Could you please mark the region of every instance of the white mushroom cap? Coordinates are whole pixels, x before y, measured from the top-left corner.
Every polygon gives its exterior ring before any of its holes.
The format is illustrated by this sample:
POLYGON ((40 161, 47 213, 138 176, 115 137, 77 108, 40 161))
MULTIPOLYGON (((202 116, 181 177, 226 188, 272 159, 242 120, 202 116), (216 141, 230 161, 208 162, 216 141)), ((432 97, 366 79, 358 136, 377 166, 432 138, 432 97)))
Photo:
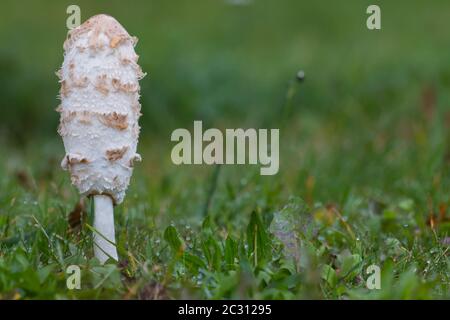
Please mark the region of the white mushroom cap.
POLYGON ((136 152, 139 133, 138 120, 140 116, 139 91, 139 81, 144 75, 137 62, 138 58, 134 50, 137 39, 130 36, 124 28, 112 17, 102 14, 94 16, 78 27, 70 31, 64 45, 64 61, 61 69, 58 73, 61 85, 60 95, 61 101, 58 111, 61 115, 58 131, 63 138, 66 154, 61 164, 63 168, 70 171, 72 183, 77 187, 80 193, 85 195, 102 194, 110 195, 116 204, 122 203, 132 172, 133 162, 141 158, 136 152))

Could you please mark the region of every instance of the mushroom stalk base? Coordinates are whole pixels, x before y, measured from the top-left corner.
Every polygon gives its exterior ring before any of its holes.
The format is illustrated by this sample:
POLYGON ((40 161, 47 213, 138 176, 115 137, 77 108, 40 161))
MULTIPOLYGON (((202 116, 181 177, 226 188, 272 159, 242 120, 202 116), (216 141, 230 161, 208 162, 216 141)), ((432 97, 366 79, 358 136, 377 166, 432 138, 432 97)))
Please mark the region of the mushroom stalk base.
POLYGON ((95 256, 103 265, 110 257, 118 262, 118 256, 115 244, 114 216, 113 209, 113 201, 108 195, 94 195, 94 227, 96 231, 94 233, 94 250, 95 256))

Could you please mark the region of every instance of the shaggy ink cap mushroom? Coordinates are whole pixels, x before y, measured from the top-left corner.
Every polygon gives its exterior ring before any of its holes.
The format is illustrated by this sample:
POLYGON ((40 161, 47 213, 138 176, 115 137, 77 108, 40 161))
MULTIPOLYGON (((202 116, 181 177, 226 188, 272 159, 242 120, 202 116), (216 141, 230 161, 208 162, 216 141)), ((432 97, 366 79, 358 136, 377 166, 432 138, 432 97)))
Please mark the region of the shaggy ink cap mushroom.
POLYGON ((69 170, 72 182, 83 195, 105 194, 111 197, 116 205, 122 202, 131 177, 134 162, 141 159, 140 155, 136 152, 140 128, 138 123, 141 107, 139 101, 139 80, 145 76, 137 62, 139 56, 133 51, 138 39, 132 36, 111 16, 101 14, 92 17, 78 27, 70 31, 64 45, 64 61, 61 68, 57 73, 61 84, 60 95, 61 103, 57 110, 60 114, 60 123, 58 131, 62 137, 66 153, 61 164, 63 168, 69 170))

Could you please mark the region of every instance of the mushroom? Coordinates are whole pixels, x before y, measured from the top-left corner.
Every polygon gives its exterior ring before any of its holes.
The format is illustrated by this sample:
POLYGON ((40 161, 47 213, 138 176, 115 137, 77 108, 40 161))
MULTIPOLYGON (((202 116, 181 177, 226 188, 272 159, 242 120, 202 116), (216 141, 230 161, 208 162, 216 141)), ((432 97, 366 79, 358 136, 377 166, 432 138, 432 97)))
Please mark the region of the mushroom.
POLYGON ((72 184, 76 186, 81 195, 93 196, 95 213, 94 222, 94 254, 102 264, 109 258, 118 259, 115 241, 113 206, 122 203, 133 169, 133 162, 142 159, 136 152, 140 127, 137 122, 140 116, 139 89, 139 80, 145 76, 137 62, 139 56, 133 51, 138 39, 130 36, 124 28, 111 16, 101 14, 92 17, 78 27, 70 31, 64 44, 64 60, 61 68, 57 73, 61 83, 60 97, 61 103, 57 110, 60 114, 60 123, 58 131, 63 140, 66 153, 60 165, 70 172, 72 184))

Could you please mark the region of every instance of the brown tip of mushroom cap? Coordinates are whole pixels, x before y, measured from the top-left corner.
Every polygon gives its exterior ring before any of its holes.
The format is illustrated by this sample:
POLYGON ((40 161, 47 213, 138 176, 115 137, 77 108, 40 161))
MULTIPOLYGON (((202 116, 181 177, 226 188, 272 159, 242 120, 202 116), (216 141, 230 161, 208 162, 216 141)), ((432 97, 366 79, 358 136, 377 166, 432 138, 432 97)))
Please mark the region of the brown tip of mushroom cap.
POLYGON ((100 46, 98 39, 99 35, 103 33, 109 37, 109 47, 114 48, 119 45, 123 41, 131 41, 134 45, 136 42, 135 38, 130 36, 123 26, 113 17, 105 14, 99 14, 94 16, 93 16, 76 28, 69 31, 66 41, 64 43, 64 49, 68 50, 79 37, 91 31, 92 31, 89 37, 89 46, 96 48, 100 46))

